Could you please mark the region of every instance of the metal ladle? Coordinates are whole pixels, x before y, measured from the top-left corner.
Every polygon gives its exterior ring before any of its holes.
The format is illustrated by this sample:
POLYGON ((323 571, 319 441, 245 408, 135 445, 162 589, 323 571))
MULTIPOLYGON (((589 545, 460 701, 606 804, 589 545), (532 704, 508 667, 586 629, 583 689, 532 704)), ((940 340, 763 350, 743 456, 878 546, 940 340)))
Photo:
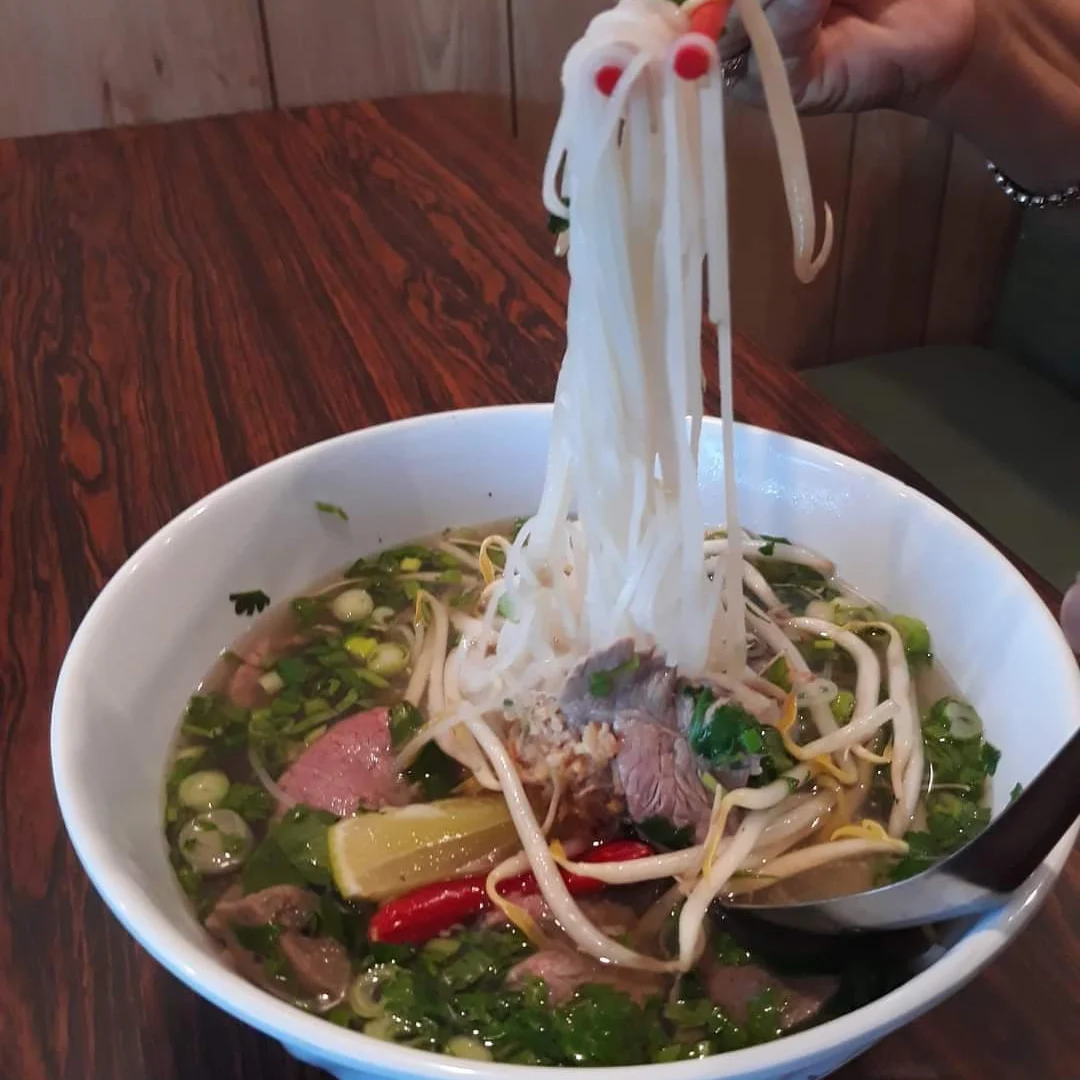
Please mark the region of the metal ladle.
POLYGON ((867 891, 815 901, 770 904, 739 900, 728 908, 779 926, 826 935, 910 928, 983 913, 1004 905, 1031 876, 1080 815, 1080 730, 1076 731, 1025 790, 972 841, 942 861, 907 880, 867 891))

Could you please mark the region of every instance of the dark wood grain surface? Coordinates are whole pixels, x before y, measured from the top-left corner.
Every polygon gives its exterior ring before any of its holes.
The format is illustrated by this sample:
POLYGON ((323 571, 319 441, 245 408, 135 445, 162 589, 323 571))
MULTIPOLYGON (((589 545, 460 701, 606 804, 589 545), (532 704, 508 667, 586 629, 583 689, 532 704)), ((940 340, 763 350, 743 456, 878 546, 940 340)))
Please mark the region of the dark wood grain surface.
MULTIPOLYGON (((0 143, 0 1079, 7 1080, 315 1079, 276 1045, 201 1001, 143 954, 98 901, 66 841, 50 784, 47 715, 54 681, 70 636, 104 582, 143 540, 189 503, 232 477, 296 447, 354 428, 427 411, 488 403, 550 400, 563 339, 566 276, 550 252, 535 176, 488 118, 483 104, 460 98, 436 98, 204 121, 140 130, 0 143)), ((843 1080, 1073 1080, 1080 1075, 1080 859, 1077 855, 1045 909, 1002 960, 946 1005, 880 1045, 842 1073, 843 1080)), ((917 479, 798 380, 740 341, 737 358, 739 415, 746 420, 822 442, 917 483, 917 479)))

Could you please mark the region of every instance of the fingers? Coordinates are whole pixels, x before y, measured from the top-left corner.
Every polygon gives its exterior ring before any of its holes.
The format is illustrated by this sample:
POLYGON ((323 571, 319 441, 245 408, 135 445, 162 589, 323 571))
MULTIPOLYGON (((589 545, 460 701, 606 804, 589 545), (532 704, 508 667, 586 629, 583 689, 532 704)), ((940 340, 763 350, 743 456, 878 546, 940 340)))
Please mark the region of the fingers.
MULTIPOLYGON (((763 0, 762 5, 790 74, 795 101, 801 105, 806 81, 803 73, 820 40, 822 24, 832 4, 832 0, 763 0)), ((758 75, 756 59, 751 56, 745 75, 736 82, 731 92, 736 99, 746 104, 760 106, 764 104, 764 95, 758 75)), ((737 0, 725 35, 723 53, 727 56, 735 43, 740 41, 745 48, 748 42, 739 11, 737 0)))

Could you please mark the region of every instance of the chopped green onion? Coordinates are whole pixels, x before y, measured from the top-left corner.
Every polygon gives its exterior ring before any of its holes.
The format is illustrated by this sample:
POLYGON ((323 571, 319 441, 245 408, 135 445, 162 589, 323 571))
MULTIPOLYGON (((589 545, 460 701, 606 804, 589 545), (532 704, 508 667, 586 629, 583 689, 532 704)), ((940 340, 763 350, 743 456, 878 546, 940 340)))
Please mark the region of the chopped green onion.
POLYGON ((376 649, 379 643, 376 638, 360 635, 352 635, 344 640, 344 649, 357 659, 362 660, 368 659, 376 649))
POLYGON ((258 681, 261 688, 269 695, 273 695, 284 689, 285 683, 280 674, 275 671, 269 671, 260 677, 258 681))
POLYGON ((200 815, 187 822, 178 834, 178 846, 184 858, 196 872, 206 875, 221 874, 232 870, 244 862, 254 844, 251 829, 240 815, 234 811, 226 809, 216 809, 200 815))
POLYGON ((841 690, 830 704, 831 711, 838 722, 844 723, 849 722, 854 712, 855 700, 853 693, 847 690, 841 690))
POLYGON ((919 619, 903 615, 894 615, 888 620, 900 634, 904 644, 905 652, 910 661, 928 660, 932 653, 932 649, 930 633, 926 623, 919 619))
POLYGON ((447 1054, 460 1058, 482 1061, 493 1061, 493 1054, 477 1039, 462 1035, 455 1035, 447 1041, 444 1049, 447 1054))
POLYGON ((400 568, 402 572, 411 573, 420 571, 422 567, 422 563, 421 559, 413 556, 408 556, 400 560, 400 568))
POLYGON ((982 722, 978 714, 972 706, 960 700, 946 697, 939 700, 931 709, 930 718, 931 723, 947 728, 949 736, 960 741, 981 737, 983 729, 982 722))
POLYGON ((382 676, 392 677, 404 671, 409 664, 409 653, 404 647, 392 642, 388 642, 379 645, 371 654, 368 660, 368 670, 382 676))
POLYGON ((385 1016, 380 1016, 367 1022, 362 1029, 364 1035, 384 1041, 393 1041, 400 1029, 400 1022, 393 1018, 385 1016))
POLYGON ((348 1003, 356 1015, 364 1019, 371 1020, 383 1016, 384 1007, 381 1001, 382 989, 397 975, 398 969, 394 964, 379 964, 357 975, 348 992, 348 1003))
POLYGON ((230 782, 225 773, 219 770, 206 770, 190 774, 178 784, 177 797, 181 804, 191 809, 201 811, 209 810, 223 799, 229 790, 230 782))
POLYGON ((367 618, 372 614, 375 605, 369 592, 362 588, 349 588, 336 596, 331 604, 331 609, 335 617, 341 622, 357 622, 367 618))

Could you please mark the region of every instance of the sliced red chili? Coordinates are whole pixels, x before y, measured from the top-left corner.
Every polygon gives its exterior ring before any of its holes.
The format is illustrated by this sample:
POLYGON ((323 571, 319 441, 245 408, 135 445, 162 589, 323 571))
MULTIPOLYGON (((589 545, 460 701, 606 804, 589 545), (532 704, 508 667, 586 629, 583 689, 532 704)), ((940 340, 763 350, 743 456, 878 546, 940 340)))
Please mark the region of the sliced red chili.
MULTIPOLYGON (((422 886, 386 903, 373 915, 368 928, 368 938, 373 941, 395 944, 420 944, 455 926, 474 918, 492 906, 485 888, 486 874, 422 886)), ((583 853, 578 862, 606 863, 635 860, 654 854, 649 845, 632 839, 601 844, 583 853)), ((528 872, 503 881, 499 888, 500 895, 514 897, 534 894, 539 891, 534 875, 528 872)), ((591 877, 560 871, 572 895, 586 895, 604 890, 606 884, 591 877)))
POLYGON ((690 16, 690 27, 692 31, 701 33, 715 41, 719 41, 722 34, 732 6, 733 0, 711 0, 696 7, 690 16))

